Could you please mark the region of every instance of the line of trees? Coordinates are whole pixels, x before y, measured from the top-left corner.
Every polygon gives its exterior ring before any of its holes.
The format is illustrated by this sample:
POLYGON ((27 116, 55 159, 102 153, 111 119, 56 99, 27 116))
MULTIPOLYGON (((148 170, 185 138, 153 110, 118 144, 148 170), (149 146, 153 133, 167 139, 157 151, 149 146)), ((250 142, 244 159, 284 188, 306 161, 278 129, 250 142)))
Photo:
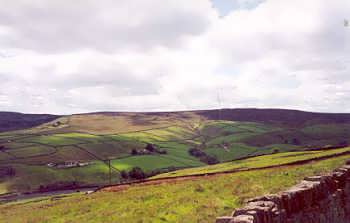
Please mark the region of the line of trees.
POLYGON ((200 161, 208 164, 211 165, 219 163, 219 160, 215 157, 209 155, 205 153, 205 152, 198 148, 192 148, 189 150, 189 154, 195 157, 199 158, 200 161))
POLYGON ((145 179, 147 176, 145 172, 139 167, 134 167, 129 171, 124 171, 126 170, 121 171, 121 177, 124 179, 134 179, 138 180, 145 179))

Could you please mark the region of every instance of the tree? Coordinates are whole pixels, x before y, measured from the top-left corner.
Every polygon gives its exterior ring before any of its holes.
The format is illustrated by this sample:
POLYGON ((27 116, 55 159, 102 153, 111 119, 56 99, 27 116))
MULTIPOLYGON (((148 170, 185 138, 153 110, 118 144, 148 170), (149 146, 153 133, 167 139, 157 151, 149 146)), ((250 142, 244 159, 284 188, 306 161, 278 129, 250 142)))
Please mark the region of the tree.
POLYGON ((161 154, 167 154, 167 151, 163 149, 164 150, 158 150, 158 153, 161 154))
POLYGON ((148 143, 145 148, 147 150, 150 152, 155 152, 156 150, 153 144, 148 143))
POLYGON ((189 150, 189 154, 195 157, 199 157, 207 155, 203 152, 203 151, 197 148, 192 148, 189 150))
POLYGON ((123 170, 123 172, 122 170, 120 174, 123 179, 127 179, 129 177, 127 172, 123 170))
POLYGON ((215 157, 211 156, 207 154, 203 151, 200 149, 196 148, 192 148, 189 150, 189 154, 195 157, 199 158, 200 161, 206 163, 210 165, 219 163, 218 159, 215 157))
POLYGON ((132 155, 138 155, 138 151, 136 149, 132 149, 131 154, 132 155))
POLYGON ((146 175, 143 170, 139 167, 134 167, 129 173, 129 177, 133 179, 142 179, 146 178, 146 175))
POLYGON ((202 156, 200 159, 200 161, 208 164, 209 165, 213 165, 219 163, 218 159, 216 157, 210 156, 206 154, 204 155, 206 156, 202 156))

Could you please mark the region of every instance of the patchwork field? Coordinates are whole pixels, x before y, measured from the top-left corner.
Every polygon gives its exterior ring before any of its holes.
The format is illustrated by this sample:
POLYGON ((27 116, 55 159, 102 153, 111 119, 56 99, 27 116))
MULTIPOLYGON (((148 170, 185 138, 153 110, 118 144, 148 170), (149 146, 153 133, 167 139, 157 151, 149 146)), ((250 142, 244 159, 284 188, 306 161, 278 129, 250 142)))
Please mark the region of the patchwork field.
POLYGON ((346 154, 350 154, 350 147, 347 148, 319 151, 288 152, 262 156, 241 160, 214 165, 194 168, 189 168, 182 170, 175 171, 167 173, 161 174, 151 178, 153 179, 188 176, 195 175, 216 173, 229 172, 246 171, 251 169, 255 169, 278 166, 282 166, 288 164, 297 163, 305 161, 309 161, 311 159, 317 159, 328 158, 333 156, 337 156, 346 154))
MULTIPOLYGON (((268 162, 278 163, 281 157, 292 151, 304 151, 335 146, 341 147, 348 144, 350 124, 318 117, 315 113, 315 119, 309 117, 301 124, 304 113, 300 113, 300 120, 294 118, 287 123, 283 117, 277 116, 273 113, 263 113, 264 122, 260 120, 260 112, 253 110, 254 115, 245 117, 250 111, 231 118, 230 113, 213 111, 154 113, 99 113, 64 116, 54 119, 35 127, 0 133, 0 193, 24 192, 33 191, 43 188, 52 188, 57 189, 71 185, 75 187, 91 185, 99 186, 108 184, 132 181, 147 177, 179 176, 193 172, 211 172, 211 164, 223 163, 214 169, 226 170, 232 168, 230 161, 267 154, 275 154, 275 159, 268 162), (137 167, 137 174, 129 174, 137 167)), ((326 151, 307 152, 311 154, 322 153, 326 151)), ((251 158, 254 163, 259 163, 255 158, 251 158)), ((235 168, 244 168, 237 165, 235 168)), ((309 154, 305 153, 306 159, 309 154)))
MULTIPOLYGON (((0 222, 76 222, 143 222, 147 223, 160 222, 214 222, 215 217, 229 214, 233 209, 242 205, 245 199, 269 193, 275 193, 293 185, 307 176, 325 173, 341 165, 348 159, 350 155, 340 155, 335 157, 303 164, 277 167, 261 170, 255 170, 214 175, 205 177, 191 178, 180 180, 157 182, 107 188, 103 191, 88 195, 79 194, 67 196, 60 196, 30 200, 0 205, 0 222)), ((280 164, 300 160, 309 159, 350 150, 348 148, 342 150, 308 153, 304 157, 302 152, 294 152, 278 156, 280 164)), ((275 155, 261 156, 256 160, 233 161, 231 168, 236 168, 235 165, 252 166, 265 166, 278 157, 275 155)), ((211 167, 214 172, 222 169, 222 163, 211 167)))

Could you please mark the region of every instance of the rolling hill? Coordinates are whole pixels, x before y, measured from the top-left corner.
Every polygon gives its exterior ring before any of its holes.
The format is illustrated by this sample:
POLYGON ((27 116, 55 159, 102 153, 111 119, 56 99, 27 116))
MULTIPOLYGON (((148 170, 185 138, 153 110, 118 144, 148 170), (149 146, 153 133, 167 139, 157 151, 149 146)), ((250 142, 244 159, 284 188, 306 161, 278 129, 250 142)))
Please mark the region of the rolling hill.
MULTIPOLYGON (((160 179, 156 181, 110 187, 105 188, 95 193, 91 194, 56 195, 0 205, 0 222, 83 222, 118 222, 122 223, 137 222, 151 223, 156 222, 215 222, 216 216, 229 215, 234 208, 241 207, 246 199, 267 194, 276 193, 294 185, 305 177, 325 173, 342 166, 345 161, 350 158, 350 154, 335 155, 345 151, 350 151, 349 148, 330 151, 312 152, 294 152, 286 154, 265 155, 257 158, 256 163, 250 159, 242 160, 239 164, 229 163, 225 165, 225 170, 234 170, 239 167, 248 166, 252 168, 260 167, 260 169, 252 169, 244 171, 236 171, 216 174, 208 176, 181 178, 170 180, 160 179), (270 166, 271 160, 284 165, 276 166, 270 166), (297 164, 296 161, 304 161, 297 164), (315 160, 316 156, 320 159, 315 160)), ((223 164, 218 164, 210 167, 212 171, 222 172, 223 164)), ((190 173, 198 173, 199 169, 191 169, 190 173)))
POLYGON ((300 127, 308 125, 322 124, 341 123, 350 123, 350 114, 344 113, 324 113, 308 112, 296 110, 280 109, 257 109, 246 108, 242 109, 231 109, 209 110, 196 112, 200 115, 212 120, 216 120, 243 121, 255 122, 271 124, 280 125, 287 127, 300 127))
POLYGON ((42 114, 25 114, 13 112, 0 112, 0 132, 10 131, 33 127, 44 123, 49 122, 60 117, 60 116, 56 115, 42 114))
POLYGON ((15 113, 5 113, 0 119, 3 130, 12 130, 0 133, 0 193, 24 192, 40 190, 48 190, 86 186, 99 186, 137 180, 141 177, 151 177, 193 167, 205 169, 209 165, 243 159, 268 154, 313 150, 323 150, 346 146, 350 137, 350 114, 328 114, 276 109, 224 109, 220 110, 136 113, 130 112, 104 112, 63 116, 43 115, 27 115, 15 113))

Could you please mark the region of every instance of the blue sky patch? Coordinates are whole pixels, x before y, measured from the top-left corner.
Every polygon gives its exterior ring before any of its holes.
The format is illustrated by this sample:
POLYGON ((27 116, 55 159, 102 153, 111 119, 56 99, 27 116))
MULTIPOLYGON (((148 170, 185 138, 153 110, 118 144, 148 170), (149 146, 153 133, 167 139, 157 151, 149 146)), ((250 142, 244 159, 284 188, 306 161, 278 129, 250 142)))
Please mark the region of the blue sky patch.
POLYGON ((221 16, 224 16, 228 14, 232 11, 240 9, 252 9, 256 7, 261 3, 265 1, 263 0, 212 0, 212 1, 214 5, 218 10, 221 16))

